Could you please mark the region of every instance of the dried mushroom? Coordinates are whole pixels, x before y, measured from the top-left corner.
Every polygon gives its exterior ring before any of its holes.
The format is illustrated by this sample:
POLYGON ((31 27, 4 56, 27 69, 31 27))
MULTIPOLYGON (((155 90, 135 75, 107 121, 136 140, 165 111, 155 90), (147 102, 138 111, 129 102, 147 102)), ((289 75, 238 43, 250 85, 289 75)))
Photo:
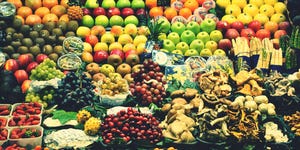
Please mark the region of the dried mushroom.
POLYGON ((184 90, 175 90, 177 91, 173 91, 170 96, 171 96, 172 99, 180 97, 182 97, 185 92, 184 90))
POLYGON ((284 116, 284 121, 291 127, 291 131, 295 133, 295 135, 299 137, 300 135, 300 111, 299 111, 295 112, 295 113, 288 116, 284 116))
POLYGON ((275 73, 271 75, 271 76, 267 78, 266 82, 264 83, 265 87, 269 91, 271 96, 282 96, 286 94, 289 96, 293 96, 295 95, 295 91, 294 87, 291 86, 291 83, 288 78, 284 77, 279 73, 275 72, 275 73))
POLYGON ((248 71, 243 70, 236 74, 235 76, 231 77, 236 83, 238 87, 236 88, 238 89, 237 93, 240 93, 245 95, 256 96, 262 95, 265 90, 259 84, 263 79, 259 77, 256 73, 256 71, 255 69, 248 72, 248 71))

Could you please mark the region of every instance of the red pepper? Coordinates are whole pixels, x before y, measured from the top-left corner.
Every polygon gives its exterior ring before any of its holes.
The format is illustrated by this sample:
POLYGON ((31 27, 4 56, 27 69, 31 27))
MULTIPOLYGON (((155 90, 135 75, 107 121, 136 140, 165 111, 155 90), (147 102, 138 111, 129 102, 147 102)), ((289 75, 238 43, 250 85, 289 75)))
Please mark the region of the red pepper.
POLYGON ((10 111, 8 110, 3 110, 5 111, 1 111, 0 114, 1 115, 8 115, 10 111))
POLYGON ((37 125, 41 122, 39 120, 35 120, 30 123, 33 125, 37 125))
POLYGON ((18 110, 16 111, 18 114, 25 115, 25 112, 22 110, 18 110))
POLYGON ((6 105, 0 105, 0 111, 7 110, 8 110, 8 106, 6 105))

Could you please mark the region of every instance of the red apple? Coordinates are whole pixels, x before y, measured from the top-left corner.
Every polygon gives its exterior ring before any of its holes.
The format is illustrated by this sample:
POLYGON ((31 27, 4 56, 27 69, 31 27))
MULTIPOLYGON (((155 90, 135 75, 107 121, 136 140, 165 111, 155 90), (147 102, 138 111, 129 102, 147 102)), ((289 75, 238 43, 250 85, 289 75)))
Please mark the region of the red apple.
POLYGON ((35 59, 37 63, 40 63, 44 61, 44 59, 48 58, 48 56, 44 54, 38 54, 35 59))
POLYGON ((274 37, 276 39, 280 39, 281 36, 286 35, 287 35, 287 32, 284 30, 277 30, 276 32, 275 30, 274 37))
POLYGON ((31 80, 24 80, 21 86, 22 93, 26 93, 26 92, 30 86, 31 80))
POLYGON ((258 20, 254 20, 252 21, 248 24, 248 28, 250 28, 255 32, 256 32, 261 29, 261 24, 258 20))
POLYGON ((141 8, 139 9, 137 9, 135 13, 136 16, 142 15, 146 15, 146 13, 145 9, 141 8))
POLYGON ((129 57, 128 56, 128 55, 133 54, 137 54, 136 50, 129 50, 125 52, 125 58, 129 57))
POLYGON ((94 62, 99 63, 104 61, 107 60, 108 56, 108 55, 107 51, 99 50, 101 51, 96 51, 94 54, 93 58, 94 62))
POLYGON ((38 65, 38 63, 36 62, 32 62, 27 66, 26 71, 28 73, 30 73, 32 69, 36 68, 38 65))
POLYGON ((62 72, 66 75, 71 72, 69 70, 65 70, 62 72))
POLYGON ((280 30, 288 30, 290 26, 290 23, 287 21, 283 21, 285 22, 280 22, 279 25, 278 25, 280 30))
POLYGON ((231 40, 227 39, 221 39, 218 43, 218 48, 227 51, 225 52, 229 52, 231 50, 232 46, 231 40))
POLYGON ((92 46, 96 45, 98 42, 99 41, 97 36, 93 35, 89 35, 85 37, 85 42, 89 43, 91 46, 92 46))
POLYGON ((128 16, 133 15, 134 15, 134 10, 131 8, 123 8, 121 12, 122 17, 125 18, 128 16))
POLYGON ((246 38, 251 39, 251 37, 255 36, 255 32, 250 28, 245 28, 247 29, 242 29, 241 33, 241 37, 245 37, 246 38))
POLYGON ((82 8, 83 14, 84 15, 91 15, 91 11, 90 10, 86 8, 82 8))
POLYGON ((230 24, 226 21, 218 21, 216 25, 217 30, 219 30, 225 32, 226 30, 230 28, 230 24))
POLYGON ((17 80, 17 81, 20 85, 24 82, 22 81, 28 80, 28 75, 26 71, 24 70, 19 70, 15 71, 14 75, 17 80))
POLYGON ((5 62, 4 69, 6 70, 14 72, 19 69, 19 66, 17 61, 13 59, 9 59, 5 62))
POLYGON ((235 29, 231 29, 233 28, 229 29, 226 31, 225 37, 229 39, 234 39, 238 37, 239 37, 239 32, 235 29))
POLYGON ((244 29, 244 24, 240 21, 236 21, 234 22, 230 25, 231 27, 231 28, 235 29, 239 32, 241 32, 242 29, 244 29))
POLYGON ((107 12, 107 17, 109 18, 114 15, 119 15, 119 17, 121 13, 119 9, 120 8, 118 8, 112 7, 114 8, 109 8, 107 12))
POLYGON ((261 40, 265 38, 270 38, 271 36, 271 34, 269 30, 263 29, 261 29, 256 32, 256 37, 261 39, 261 40))
POLYGON ((32 58, 27 54, 23 54, 19 56, 18 59, 18 60, 20 67, 26 67, 31 61, 32 63, 32 58))
POLYGON ((125 57, 123 51, 122 50, 114 49, 110 52, 110 55, 116 54, 120 56, 123 61, 125 57))
POLYGON ((106 10, 105 9, 101 7, 98 7, 93 10, 93 14, 95 17, 101 15, 106 15, 106 10))

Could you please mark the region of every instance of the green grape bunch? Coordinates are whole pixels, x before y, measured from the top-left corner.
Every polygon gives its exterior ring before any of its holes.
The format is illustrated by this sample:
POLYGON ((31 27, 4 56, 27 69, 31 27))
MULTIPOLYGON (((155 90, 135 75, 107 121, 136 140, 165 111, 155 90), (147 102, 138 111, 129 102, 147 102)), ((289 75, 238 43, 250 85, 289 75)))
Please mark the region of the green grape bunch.
POLYGON ((64 73, 60 71, 60 70, 55 67, 57 67, 55 62, 53 61, 48 58, 46 59, 34 69, 31 71, 30 80, 46 81, 50 80, 54 78, 62 78, 64 77, 64 73))

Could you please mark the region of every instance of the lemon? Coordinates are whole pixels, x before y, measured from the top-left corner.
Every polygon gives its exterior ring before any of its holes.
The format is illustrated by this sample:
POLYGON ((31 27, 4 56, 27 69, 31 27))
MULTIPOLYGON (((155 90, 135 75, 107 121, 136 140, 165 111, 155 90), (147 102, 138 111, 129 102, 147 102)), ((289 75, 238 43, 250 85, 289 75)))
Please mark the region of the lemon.
POLYGON ((124 53, 130 50, 136 50, 136 46, 132 43, 128 43, 123 46, 123 51, 124 53))
POLYGON ((254 20, 259 20, 257 21, 261 22, 262 26, 263 25, 267 22, 269 21, 268 15, 267 17, 265 14, 257 14, 256 16, 255 14, 254 20))
POLYGON ((102 50, 107 51, 108 51, 109 48, 107 44, 103 42, 99 42, 95 44, 97 45, 94 46, 94 52, 102 50))
POLYGON ((253 19, 251 15, 244 13, 240 14, 237 18, 239 21, 243 22, 244 25, 246 25, 250 23, 253 19))
POLYGON ((227 15, 232 15, 236 17, 240 14, 241 14, 241 10, 239 6, 234 4, 231 4, 233 5, 228 5, 230 6, 226 7, 225 12, 227 15))
POLYGON ((85 42, 83 42, 83 46, 84 46, 83 50, 84 52, 88 52, 92 53, 93 49, 91 45, 89 43, 85 42))
POLYGON ((270 20, 274 22, 279 23, 285 21, 286 19, 285 15, 284 15, 280 13, 275 13, 277 14, 272 15, 270 20))
POLYGON ((122 48, 123 48, 121 43, 117 42, 114 42, 110 44, 109 47, 109 51, 111 51, 115 49, 122 50, 122 48))
POLYGON ((230 0, 216 0, 216 4, 220 7, 222 8, 226 8, 227 6, 231 4, 230 0))
POLYGON ((226 21, 230 24, 236 21, 237 21, 236 17, 232 15, 224 15, 221 20, 224 21, 226 21))
POLYGON ((287 8, 285 4, 281 2, 279 2, 275 4, 274 7, 276 13, 282 13, 286 12, 287 8))
POLYGON ((250 4, 256 5, 258 8, 265 3, 264 2, 263 0, 250 0, 249 3, 250 4))
POLYGON ((249 14, 250 16, 254 16, 259 13, 259 10, 257 6, 252 4, 250 4, 246 5, 243 9, 243 13, 249 14))
POLYGON ((136 51, 138 54, 138 55, 142 54, 145 50, 145 45, 147 44, 143 43, 139 43, 136 49, 136 51))
POLYGON ((87 36, 88 35, 90 35, 91 31, 90 32, 90 28, 83 26, 79 26, 77 29, 76 34, 77 36, 83 38, 87 36))
POLYGON ((241 8, 244 8, 247 4, 247 0, 232 0, 232 4, 235 4, 241 8))
POLYGON ((261 14, 265 14, 266 16, 271 17, 275 12, 274 8, 270 5, 269 4, 265 4, 260 7, 260 12, 261 14))
POLYGON ((270 4, 268 5, 274 6, 276 2, 277 4, 278 0, 264 0, 265 5, 266 4, 270 4))

